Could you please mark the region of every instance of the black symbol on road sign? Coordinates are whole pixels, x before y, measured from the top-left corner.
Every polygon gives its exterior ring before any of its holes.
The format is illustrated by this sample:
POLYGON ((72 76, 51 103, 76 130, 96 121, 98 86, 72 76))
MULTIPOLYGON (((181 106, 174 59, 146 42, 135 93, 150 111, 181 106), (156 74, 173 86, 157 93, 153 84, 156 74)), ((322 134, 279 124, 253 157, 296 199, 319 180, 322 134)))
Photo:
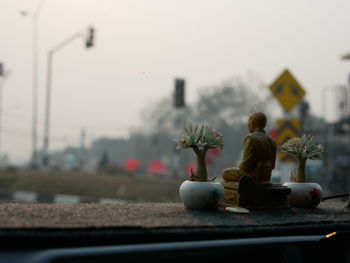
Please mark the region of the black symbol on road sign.
POLYGON ((300 95, 300 93, 297 87, 292 84, 290 84, 290 88, 292 92, 293 95, 299 97, 300 95))
MULTIPOLYGON (((292 130, 290 131, 294 132, 295 136, 298 136, 299 132, 299 129, 293 125, 293 123, 291 121, 285 120, 281 126, 279 127, 278 128, 278 134, 282 134, 284 130, 292 130)), ((284 142, 285 141, 281 142, 284 143, 284 142)))
MULTIPOLYGON (((300 130, 300 125, 299 121, 293 120, 280 120, 278 123, 277 133, 278 135, 276 141, 279 147, 281 145, 291 138, 299 136, 300 130)), ((289 155, 283 152, 279 152, 279 158, 281 162, 288 162, 293 160, 293 158, 289 155)))
POLYGON ((283 82, 279 84, 278 84, 276 88, 276 92, 275 90, 276 94, 280 94, 283 93, 283 89, 284 83, 283 82))

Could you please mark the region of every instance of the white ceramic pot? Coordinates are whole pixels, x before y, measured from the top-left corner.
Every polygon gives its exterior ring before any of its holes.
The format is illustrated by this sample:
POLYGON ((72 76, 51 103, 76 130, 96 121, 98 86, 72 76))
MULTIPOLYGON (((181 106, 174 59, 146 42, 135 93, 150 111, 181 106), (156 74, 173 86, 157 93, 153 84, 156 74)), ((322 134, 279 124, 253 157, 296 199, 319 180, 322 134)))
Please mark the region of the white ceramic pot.
POLYGON ((288 201, 290 206, 295 207, 312 208, 316 208, 322 200, 323 194, 323 190, 321 186, 319 184, 315 183, 305 183, 291 182, 287 182, 282 185, 289 187, 291 189, 291 193, 288 197, 288 201))
POLYGON ((199 182, 186 180, 180 185, 179 192, 180 198, 182 202, 187 209, 196 210, 214 210, 218 208, 220 202, 224 196, 224 188, 221 183, 215 182, 199 182))

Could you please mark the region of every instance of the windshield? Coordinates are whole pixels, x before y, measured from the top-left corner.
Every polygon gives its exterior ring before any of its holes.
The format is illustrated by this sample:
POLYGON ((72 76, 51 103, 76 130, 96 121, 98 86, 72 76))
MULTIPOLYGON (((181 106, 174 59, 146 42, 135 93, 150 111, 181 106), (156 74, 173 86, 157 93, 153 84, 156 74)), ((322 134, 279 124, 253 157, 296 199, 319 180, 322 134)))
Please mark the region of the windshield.
POLYGON ((11 193, 5 202, 56 202, 60 203, 140 201, 147 202, 180 202, 179 187, 186 180, 199 174, 196 152, 186 146, 185 127, 190 124, 205 125, 219 132, 221 140, 211 144, 205 156, 207 181, 222 182, 224 168, 239 167, 244 157, 245 138, 249 134, 248 119, 253 112, 264 112, 268 118, 264 131, 277 142, 276 162, 267 182, 279 185, 294 179, 297 172, 297 161, 292 155, 281 151, 279 147, 289 139, 311 133, 315 143, 323 146, 322 158, 309 158, 306 164, 306 181, 320 184, 327 195, 347 192, 349 165, 349 68, 350 37, 348 33, 350 3, 346 1, 193 1, 189 0, 163 1, 105 1, 89 0, 61 1, 48 0, 26 1, 2 1, 0 11, 1 28, 0 69, 0 186, 2 193, 11 193))

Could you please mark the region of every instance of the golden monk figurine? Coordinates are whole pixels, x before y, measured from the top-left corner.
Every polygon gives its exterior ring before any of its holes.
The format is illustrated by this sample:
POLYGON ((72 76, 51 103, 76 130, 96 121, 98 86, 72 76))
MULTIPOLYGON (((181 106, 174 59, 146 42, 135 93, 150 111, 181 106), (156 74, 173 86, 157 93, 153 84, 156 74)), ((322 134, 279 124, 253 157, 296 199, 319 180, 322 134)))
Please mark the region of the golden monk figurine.
POLYGON ((249 132, 244 141, 244 147, 243 158, 238 168, 234 167, 224 169, 222 173, 222 178, 226 181, 231 181, 238 182, 242 176, 247 176, 253 179, 254 182, 258 184, 269 184, 272 170, 275 166, 276 156, 276 142, 272 137, 265 133, 264 129, 266 125, 267 119, 265 114, 261 112, 256 112, 251 114, 248 121, 248 126, 249 132))

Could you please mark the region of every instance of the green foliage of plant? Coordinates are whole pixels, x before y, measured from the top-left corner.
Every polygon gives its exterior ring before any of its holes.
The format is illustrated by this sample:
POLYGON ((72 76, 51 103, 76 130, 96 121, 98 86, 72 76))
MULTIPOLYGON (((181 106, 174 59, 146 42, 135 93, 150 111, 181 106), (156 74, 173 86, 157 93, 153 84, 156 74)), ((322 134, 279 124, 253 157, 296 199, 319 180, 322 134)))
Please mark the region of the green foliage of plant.
POLYGON ((205 125, 192 125, 191 123, 186 127, 184 127, 185 133, 177 140, 178 144, 176 148, 178 149, 187 148, 193 148, 195 147, 209 149, 218 148, 222 148, 224 146, 223 137, 219 131, 212 129, 205 125))
POLYGON ((191 123, 183 128, 185 132, 178 140, 174 140, 177 142, 177 149, 188 148, 192 148, 197 156, 197 161, 196 170, 191 177, 191 180, 195 181, 208 182, 208 177, 205 158, 206 154, 209 149, 220 148, 224 147, 223 137, 220 132, 205 125, 192 125, 191 123))
POLYGON ((289 154, 297 158, 298 159, 303 159, 301 158, 315 160, 323 158, 322 157, 322 153, 324 149, 322 145, 320 144, 316 144, 313 140, 313 136, 311 135, 303 135, 301 138, 297 137, 290 139, 283 144, 283 145, 279 147, 280 150, 289 154))

